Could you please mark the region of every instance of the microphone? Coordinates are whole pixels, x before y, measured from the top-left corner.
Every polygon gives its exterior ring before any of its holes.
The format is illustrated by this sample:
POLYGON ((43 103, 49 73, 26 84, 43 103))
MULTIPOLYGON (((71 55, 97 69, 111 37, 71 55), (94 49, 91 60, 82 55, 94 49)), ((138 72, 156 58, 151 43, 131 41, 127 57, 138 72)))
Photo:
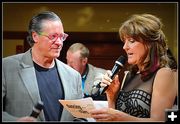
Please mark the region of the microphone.
POLYGON ((29 115, 32 117, 37 118, 39 115, 44 106, 43 102, 41 101, 39 101, 33 108, 32 113, 29 115))
MULTIPOLYGON (((109 78, 113 79, 115 75, 119 72, 121 68, 123 68, 125 63, 127 59, 128 58, 124 56, 120 56, 115 62, 115 64, 111 71, 112 73, 111 77, 109 78)), ((108 87, 107 85, 102 91, 100 94, 102 95, 107 89, 108 87)), ((95 87, 100 88, 101 88, 100 84, 101 82, 95 87)))

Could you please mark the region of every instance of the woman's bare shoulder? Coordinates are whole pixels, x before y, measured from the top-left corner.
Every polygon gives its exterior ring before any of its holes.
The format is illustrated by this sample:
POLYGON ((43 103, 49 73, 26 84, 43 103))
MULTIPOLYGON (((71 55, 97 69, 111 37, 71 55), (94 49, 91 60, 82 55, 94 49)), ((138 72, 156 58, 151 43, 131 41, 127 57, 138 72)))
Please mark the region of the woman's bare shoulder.
POLYGON ((157 73, 154 81, 154 85, 162 87, 166 86, 164 87, 172 86, 170 85, 175 84, 175 82, 174 71, 170 68, 162 67, 164 68, 159 69, 157 73))
POLYGON ((166 67, 162 67, 164 68, 161 68, 158 70, 157 75, 162 76, 166 76, 164 75, 171 76, 175 73, 174 72, 171 68, 166 67))

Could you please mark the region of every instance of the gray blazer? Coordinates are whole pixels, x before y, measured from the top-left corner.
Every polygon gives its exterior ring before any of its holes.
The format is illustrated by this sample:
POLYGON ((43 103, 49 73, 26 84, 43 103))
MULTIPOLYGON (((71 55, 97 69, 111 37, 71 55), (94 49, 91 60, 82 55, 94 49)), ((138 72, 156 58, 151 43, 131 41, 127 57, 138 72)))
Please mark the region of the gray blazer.
POLYGON ((84 93, 89 93, 87 94, 92 95, 92 89, 93 85, 94 85, 100 82, 102 78, 102 77, 106 72, 106 70, 101 68, 98 68, 90 64, 88 64, 89 70, 87 77, 85 81, 84 93))
MULTIPOLYGON (((15 55, 9 57, 3 58, 2 63, 3 70, 2 71, 2 86, 3 108, 3 114, 2 121, 15 121, 17 118, 25 116, 29 116, 32 111, 33 106, 40 100, 40 96, 34 67, 30 51, 31 49, 26 52, 21 54, 15 55)), ((83 95, 81 87, 81 77, 79 73, 70 67, 63 63, 57 59, 56 60, 57 66, 59 74, 61 78, 62 84, 64 89, 65 99, 79 99, 83 97, 83 95)), ((61 121, 73 121, 74 117, 67 111, 64 108, 63 110, 60 122, 61 121)), ((44 114, 43 110, 38 118, 38 121, 45 121, 44 114)))

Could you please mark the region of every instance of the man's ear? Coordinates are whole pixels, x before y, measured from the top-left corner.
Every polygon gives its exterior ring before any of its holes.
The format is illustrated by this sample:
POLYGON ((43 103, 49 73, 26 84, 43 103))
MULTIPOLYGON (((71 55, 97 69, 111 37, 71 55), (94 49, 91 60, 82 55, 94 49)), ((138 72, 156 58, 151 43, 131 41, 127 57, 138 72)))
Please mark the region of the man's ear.
POLYGON ((39 37, 37 33, 36 32, 32 32, 32 37, 35 43, 37 42, 39 37))
POLYGON ((83 58, 83 65, 86 65, 88 62, 88 58, 86 57, 87 58, 83 58))

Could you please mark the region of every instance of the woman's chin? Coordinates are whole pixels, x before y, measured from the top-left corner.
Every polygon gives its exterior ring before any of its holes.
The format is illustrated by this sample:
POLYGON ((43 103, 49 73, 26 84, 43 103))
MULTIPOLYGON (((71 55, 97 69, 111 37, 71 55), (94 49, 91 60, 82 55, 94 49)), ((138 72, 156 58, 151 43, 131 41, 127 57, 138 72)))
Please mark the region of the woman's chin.
POLYGON ((128 64, 134 65, 136 63, 134 61, 130 60, 128 60, 128 64))

